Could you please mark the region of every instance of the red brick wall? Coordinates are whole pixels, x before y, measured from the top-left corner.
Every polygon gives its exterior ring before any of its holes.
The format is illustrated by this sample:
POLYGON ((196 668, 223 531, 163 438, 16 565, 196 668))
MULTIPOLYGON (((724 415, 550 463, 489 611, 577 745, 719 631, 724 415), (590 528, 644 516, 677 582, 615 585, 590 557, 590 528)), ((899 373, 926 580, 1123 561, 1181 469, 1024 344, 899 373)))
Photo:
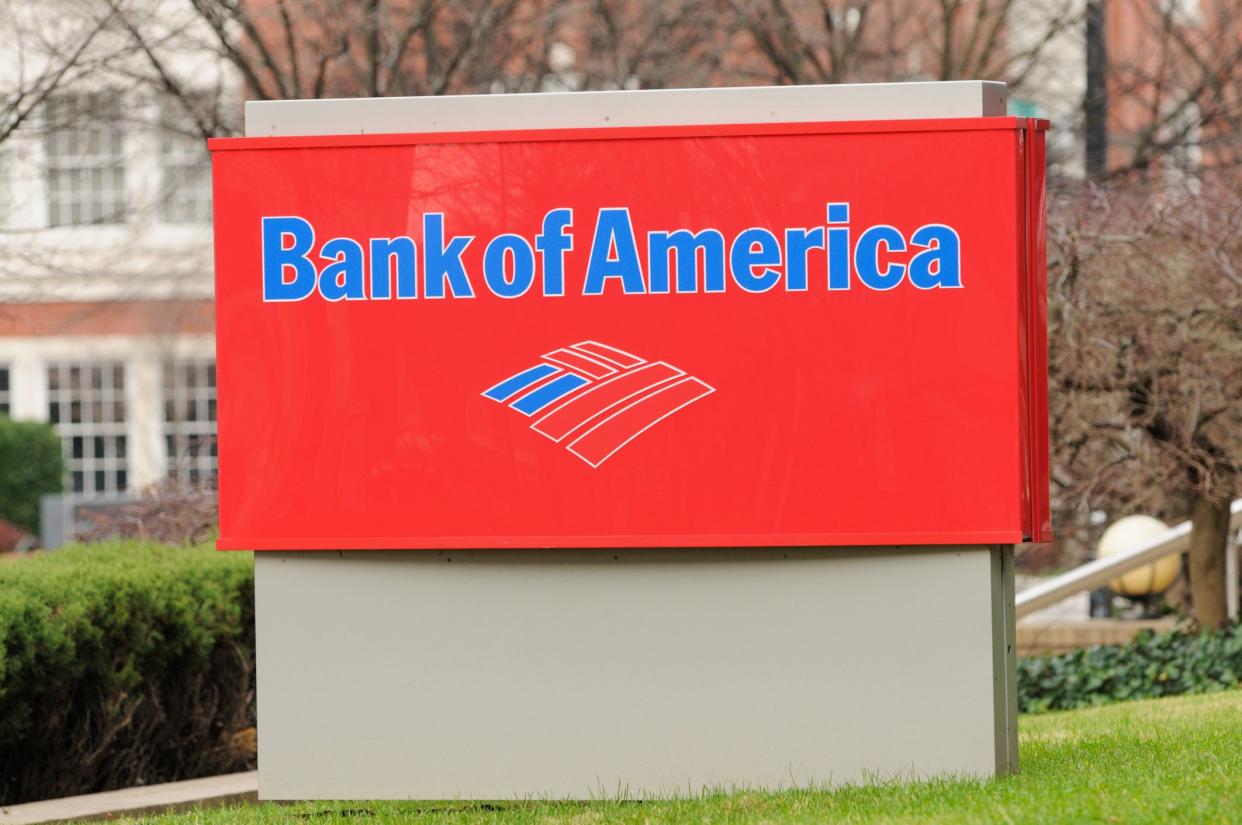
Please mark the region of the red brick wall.
POLYGON ((209 299, 196 300, 141 300, 129 301, 16 303, 0 304, 0 336, 107 335, 163 335, 212 333, 214 329, 214 304, 209 299))

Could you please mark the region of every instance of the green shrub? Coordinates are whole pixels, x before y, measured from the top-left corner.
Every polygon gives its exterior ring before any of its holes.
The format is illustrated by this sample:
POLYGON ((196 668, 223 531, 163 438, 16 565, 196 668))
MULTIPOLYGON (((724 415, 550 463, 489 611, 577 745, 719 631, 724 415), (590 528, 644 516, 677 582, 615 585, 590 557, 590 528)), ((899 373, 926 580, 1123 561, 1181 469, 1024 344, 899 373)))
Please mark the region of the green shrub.
POLYGON ((1157 634, 1149 630, 1141 632, 1133 642, 1123 645, 1097 646, 1060 655, 1028 658, 1018 661, 1019 710, 1023 712, 1072 709, 1114 701, 1211 692, 1239 686, 1242 681, 1242 624, 1236 623, 1220 631, 1194 634, 1174 630, 1157 634))
POLYGON ((14 421, 0 415, 0 517, 35 533, 39 531, 39 504, 41 495, 62 491, 64 471, 60 440, 49 424, 39 422, 14 421))
POLYGON ((207 547, 183 548, 128 542, 71 547, 0 565, 0 805, 248 769, 253 768, 254 680, 253 566, 250 554, 218 553, 207 547))

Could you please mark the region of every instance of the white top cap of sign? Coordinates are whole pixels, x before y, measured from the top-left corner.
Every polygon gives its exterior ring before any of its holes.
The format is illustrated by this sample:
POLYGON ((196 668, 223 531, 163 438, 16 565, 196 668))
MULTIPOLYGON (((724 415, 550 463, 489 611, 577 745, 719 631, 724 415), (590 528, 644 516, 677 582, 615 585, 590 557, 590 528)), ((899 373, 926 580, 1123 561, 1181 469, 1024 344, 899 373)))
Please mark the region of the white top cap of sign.
POLYGON ((366 133, 410 133, 599 127, 879 120, 1000 116, 1006 115, 1007 90, 1005 83, 985 81, 935 82, 716 88, 696 89, 368 98, 246 102, 246 136, 297 136, 366 133))

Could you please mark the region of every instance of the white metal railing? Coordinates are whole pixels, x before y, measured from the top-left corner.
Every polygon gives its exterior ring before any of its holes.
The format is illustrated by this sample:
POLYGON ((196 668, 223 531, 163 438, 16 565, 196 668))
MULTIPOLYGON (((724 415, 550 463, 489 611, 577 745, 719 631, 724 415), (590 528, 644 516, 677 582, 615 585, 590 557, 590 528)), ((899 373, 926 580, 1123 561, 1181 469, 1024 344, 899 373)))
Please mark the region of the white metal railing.
MULTIPOLYGON (((1191 523, 1186 521, 1168 529, 1163 533, 1126 551, 1095 560, 1017 594, 1015 601, 1015 617, 1021 618, 1037 610, 1049 606, 1077 593, 1107 584, 1110 580, 1171 554, 1184 552, 1189 544, 1191 523)), ((1242 498, 1232 501, 1226 567, 1227 591, 1226 599, 1231 618, 1238 616, 1238 570, 1237 531, 1242 528, 1242 498)))

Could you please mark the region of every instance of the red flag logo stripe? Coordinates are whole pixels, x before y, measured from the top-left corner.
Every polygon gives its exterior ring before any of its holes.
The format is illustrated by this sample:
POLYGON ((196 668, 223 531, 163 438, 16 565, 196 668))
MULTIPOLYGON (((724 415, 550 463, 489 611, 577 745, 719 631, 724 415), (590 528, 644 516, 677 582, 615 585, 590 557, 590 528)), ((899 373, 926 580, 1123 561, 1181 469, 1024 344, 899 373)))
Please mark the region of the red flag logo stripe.
POLYGON ((714 392, 713 388, 695 378, 689 377, 683 380, 667 385, 625 407, 579 437, 566 448, 594 467, 598 467, 613 454, 643 432, 684 407, 714 392))
POLYGON ((684 373, 663 362, 654 362, 637 368, 581 391, 533 424, 532 428, 555 441, 560 440, 617 405, 684 373))

